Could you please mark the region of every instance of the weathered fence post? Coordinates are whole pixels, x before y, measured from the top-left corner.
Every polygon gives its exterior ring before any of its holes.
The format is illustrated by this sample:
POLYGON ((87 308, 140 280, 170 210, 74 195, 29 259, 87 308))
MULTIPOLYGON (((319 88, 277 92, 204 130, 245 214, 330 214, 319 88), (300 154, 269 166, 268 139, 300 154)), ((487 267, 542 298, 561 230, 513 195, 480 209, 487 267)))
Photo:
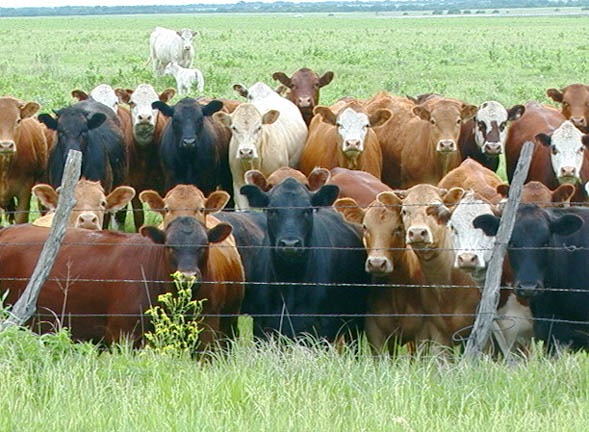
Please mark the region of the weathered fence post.
POLYGON ((509 197, 503 211, 494 246, 491 259, 488 266, 485 283, 472 332, 467 343, 463 359, 470 360, 477 360, 487 344, 492 331, 493 323, 496 317, 504 257, 507 248, 507 244, 511 236, 524 182, 527 177, 534 146, 533 142, 527 142, 523 145, 509 192, 509 197))
POLYGON ((0 324, 0 332, 13 325, 22 325, 32 317, 36 310, 36 304, 41 288, 45 282, 52 268, 64 236, 69 215, 75 204, 74 189, 80 176, 82 155, 80 151, 70 150, 65 164, 58 204, 50 231, 30 280, 26 288, 10 312, 9 317, 0 324))

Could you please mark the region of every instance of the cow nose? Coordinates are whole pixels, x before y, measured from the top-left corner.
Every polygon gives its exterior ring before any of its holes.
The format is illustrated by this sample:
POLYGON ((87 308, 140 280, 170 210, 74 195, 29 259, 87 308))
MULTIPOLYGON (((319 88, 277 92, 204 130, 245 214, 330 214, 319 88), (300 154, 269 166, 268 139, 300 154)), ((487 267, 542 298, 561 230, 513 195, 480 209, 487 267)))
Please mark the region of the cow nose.
POLYGON ((560 176, 563 177, 576 177, 576 168, 572 166, 565 166, 560 168, 560 176))
POLYGON ((408 239, 408 243, 429 243, 431 242, 428 228, 422 227, 412 227, 407 231, 408 239))
POLYGON ((301 247, 302 243, 299 239, 280 239, 278 243, 279 247, 284 248, 297 248, 301 247))
POLYGON ((0 144, 0 152, 3 153, 15 153, 16 151, 16 147, 15 142, 11 140, 6 140, 8 141, 1 141, 0 144))
POLYGON ((98 230, 103 228, 99 226, 98 216, 94 213, 86 212, 79 215, 76 222, 76 228, 96 229, 98 230))
POLYGON ((300 107, 305 108, 312 106, 312 98, 310 97, 299 97, 297 101, 297 105, 300 107))
POLYGON ((361 141, 356 139, 350 139, 345 141, 344 146, 344 151, 346 152, 351 151, 355 151, 357 152, 361 150, 361 141))
POLYGON ((194 147, 196 143, 196 138, 184 138, 182 141, 182 145, 185 147, 194 147))
POLYGON ((239 158, 244 159, 252 159, 254 156, 254 152, 252 148, 243 148, 239 149, 239 158))
POLYGON ((152 115, 150 114, 148 114, 144 115, 140 114, 139 113, 138 118, 139 123, 151 123, 152 119, 152 115))
POLYGON ((582 127, 586 125, 586 119, 583 117, 571 117, 570 120, 576 127, 582 127))
POLYGON ((502 153, 502 148, 501 143, 497 142, 487 142, 485 145, 485 153, 489 155, 498 155, 502 153))
POLYGON ((366 261, 366 266, 365 270, 369 273, 388 273, 392 271, 392 266, 389 265, 389 260, 384 257, 368 257, 366 261))
POLYGON ((445 139, 447 140, 441 140, 438 142, 437 151, 440 152, 452 152, 456 151, 456 144, 454 140, 450 139, 445 139))
POLYGON ((524 298, 529 298, 533 297, 537 295, 539 290, 541 290, 543 287, 541 283, 537 281, 533 282, 522 282, 518 281, 515 285, 514 290, 517 296, 524 298))
POLYGON ((457 260, 458 268, 465 269, 469 269, 476 268, 479 264, 479 260, 477 255, 473 253, 462 253, 457 256, 457 260))

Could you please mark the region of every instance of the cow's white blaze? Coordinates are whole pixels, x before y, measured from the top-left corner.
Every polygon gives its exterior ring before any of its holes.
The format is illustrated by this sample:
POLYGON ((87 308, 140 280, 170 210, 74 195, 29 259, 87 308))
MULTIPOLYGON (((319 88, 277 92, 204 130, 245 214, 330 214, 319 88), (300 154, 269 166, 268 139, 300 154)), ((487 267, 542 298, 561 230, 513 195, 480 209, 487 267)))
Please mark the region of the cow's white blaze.
POLYGON ((364 144, 370 124, 367 114, 358 112, 349 107, 340 112, 336 121, 337 132, 342 146, 342 151, 345 153, 352 152, 361 153, 364 149, 364 144))
POLYGON ((585 146, 582 141, 583 134, 569 121, 565 121, 552 133, 550 149, 552 166, 556 176, 561 183, 575 183, 580 181, 580 173, 584 158, 584 154, 585 146))
POLYGON ((474 119, 475 123, 475 127, 474 131, 476 144, 480 147, 483 153, 500 154, 504 152, 505 141, 507 136, 507 131, 508 113, 503 105, 495 101, 486 101, 480 105, 474 119))
POLYGON ((114 90, 110 85, 105 84, 101 84, 94 88, 90 93, 90 97, 96 101, 101 103, 112 109, 115 114, 117 113, 119 103, 119 99, 114 90))

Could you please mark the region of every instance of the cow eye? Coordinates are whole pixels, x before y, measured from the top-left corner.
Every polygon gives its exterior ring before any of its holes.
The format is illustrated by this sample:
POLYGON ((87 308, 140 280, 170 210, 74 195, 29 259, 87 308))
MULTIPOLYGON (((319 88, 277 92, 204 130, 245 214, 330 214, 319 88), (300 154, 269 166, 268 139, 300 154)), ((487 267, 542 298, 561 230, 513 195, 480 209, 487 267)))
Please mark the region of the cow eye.
POLYGON ((562 104, 563 108, 569 108, 570 106, 571 105, 567 102, 563 102, 562 104))
POLYGON ((16 121, 16 125, 19 125, 21 123, 22 119, 21 118, 17 118, 16 121))
POLYGON ((499 127, 500 131, 504 131, 504 130, 506 127, 506 122, 502 122, 504 123, 501 123, 499 127))
POLYGON ((132 101, 129 101, 128 104, 130 108, 134 108, 136 107, 136 103, 132 101))
POLYGON ((256 128, 256 132, 258 132, 258 133, 262 130, 262 126, 260 125, 256 128))
POLYGON ((341 128, 344 126, 339 122, 336 122, 336 127, 341 128))
POLYGON ((578 151, 579 153, 583 153, 585 151, 585 147, 583 146, 581 146, 578 151))
POLYGON ((434 119, 430 119, 430 123, 435 126, 436 123, 434 119))
POLYGON ((407 210, 404 208, 402 208, 400 212, 401 216, 403 217, 407 215, 407 210))
POLYGON ((204 213, 205 209, 205 207, 200 207, 198 210, 199 213, 204 213))
POLYGON ((552 145, 550 146, 551 152, 553 155, 557 155, 559 152, 559 150, 555 147, 557 146, 552 145))
POLYGON ((483 131, 483 133, 486 129, 486 124, 484 122, 480 121, 479 120, 478 125, 479 130, 483 131))
POLYGON ((462 121, 459 117, 459 119, 457 119, 456 124, 458 125, 462 123, 462 121))
POLYGON ((169 207, 166 205, 167 206, 164 206, 163 210, 165 211, 163 212, 167 212, 166 213, 170 211, 169 207))

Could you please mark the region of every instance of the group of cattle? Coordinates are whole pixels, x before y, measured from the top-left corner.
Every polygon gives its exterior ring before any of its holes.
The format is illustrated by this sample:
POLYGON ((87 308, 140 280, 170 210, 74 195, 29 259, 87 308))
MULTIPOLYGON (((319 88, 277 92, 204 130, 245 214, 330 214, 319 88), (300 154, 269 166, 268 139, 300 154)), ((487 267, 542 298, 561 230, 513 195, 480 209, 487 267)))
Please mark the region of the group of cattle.
POLYGON ((149 83, 130 90, 101 85, 88 94, 78 89, 71 94, 80 101, 55 113, 35 115, 40 106, 8 97, 0 98, 1 205, 18 223, 0 230, 0 291, 9 290, 8 302, 14 302, 26 285, 48 232, 68 149, 82 151, 82 178, 76 188, 77 202, 56 264, 39 297, 40 331, 48 331, 60 320, 77 339, 116 341, 125 333, 139 341, 148 324, 141 317, 162 292, 172 289, 169 274, 179 272, 181 280, 197 280, 196 298, 205 298, 203 347, 236 335, 237 314, 251 314, 256 338, 278 333, 293 339, 309 334, 327 341, 358 338, 364 331, 375 352, 394 352, 399 345, 447 347, 463 342, 474 321, 508 186, 496 173, 500 154, 505 154, 509 181, 512 177, 524 142, 535 141, 533 157, 504 268, 500 303, 494 331, 498 344, 508 350, 525 349, 534 334, 552 350, 561 345, 576 349, 589 348, 588 266, 589 210, 577 205, 587 201, 588 156, 589 87, 579 84, 546 92, 563 110, 534 102, 507 108, 492 100, 478 107, 436 94, 405 98, 382 92, 367 100, 345 97, 330 106, 318 105, 320 88, 333 81, 332 71, 320 76, 304 67, 290 77, 279 71, 272 76, 281 84, 276 91, 260 81, 250 87, 233 86, 246 101, 186 97, 171 105, 174 89, 157 93, 149 83), (120 224, 128 201, 132 201, 137 235, 102 230, 106 213, 115 212, 120 224), (25 224, 32 190, 49 211, 36 226, 25 224), (143 203, 164 217, 160 227, 143 226, 143 203), (223 211, 226 205, 241 211, 223 211))

